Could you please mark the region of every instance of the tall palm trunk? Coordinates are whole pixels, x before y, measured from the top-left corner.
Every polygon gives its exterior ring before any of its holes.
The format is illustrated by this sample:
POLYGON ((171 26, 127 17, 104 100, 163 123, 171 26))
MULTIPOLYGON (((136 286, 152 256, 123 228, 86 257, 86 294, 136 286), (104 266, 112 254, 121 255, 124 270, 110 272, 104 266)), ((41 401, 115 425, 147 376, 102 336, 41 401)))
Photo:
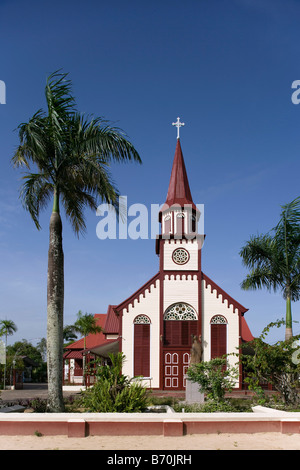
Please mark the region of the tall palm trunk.
POLYGON ((286 341, 293 337, 292 326, 292 321, 291 302, 291 296, 292 295, 288 294, 286 300, 286 320, 285 339, 286 341))
POLYGON ((64 258, 62 244, 62 224, 58 204, 58 198, 55 194, 54 201, 53 211, 51 215, 49 230, 50 234, 48 258, 47 306, 47 358, 48 380, 48 409, 52 412, 63 412, 64 410, 62 387, 63 361, 63 320, 64 298, 64 258))

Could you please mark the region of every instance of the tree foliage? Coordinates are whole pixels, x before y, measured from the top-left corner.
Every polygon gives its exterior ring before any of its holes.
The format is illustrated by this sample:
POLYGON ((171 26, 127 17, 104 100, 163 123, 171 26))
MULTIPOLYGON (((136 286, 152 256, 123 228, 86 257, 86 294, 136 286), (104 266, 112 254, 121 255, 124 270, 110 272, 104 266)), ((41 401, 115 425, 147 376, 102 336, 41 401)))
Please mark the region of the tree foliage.
POLYGON ((283 206, 278 224, 269 233, 252 236, 241 250, 240 253, 243 263, 250 271, 244 280, 241 285, 243 289, 260 289, 265 288, 270 291, 281 291, 283 297, 286 301, 286 332, 285 339, 289 339, 292 335, 292 319, 291 302, 296 301, 300 299, 300 196, 291 202, 283 206))
POLYGON ((220 402, 224 401, 226 391, 230 391, 236 382, 237 374, 237 370, 228 364, 226 358, 215 358, 209 361, 191 364, 187 371, 187 375, 190 380, 199 384, 199 390, 206 395, 207 398, 215 401, 216 402, 220 402))
POLYGON ((77 313, 77 319, 74 324, 73 329, 84 337, 84 350, 86 346, 85 340, 86 342, 86 336, 90 334, 96 334, 101 332, 102 328, 98 325, 97 324, 96 320, 93 314, 89 314, 87 313, 83 314, 81 310, 77 313))
POLYGON ((261 384, 271 384, 273 389, 278 392, 285 405, 296 405, 300 403, 299 387, 300 369, 300 346, 299 341, 300 335, 284 341, 279 341, 272 345, 265 342, 266 337, 271 328, 279 327, 286 323, 283 319, 271 323, 265 327, 260 336, 249 342, 243 344, 241 349, 242 355, 241 357, 246 375, 245 382, 249 384, 249 389, 255 391, 265 401, 265 396, 261 384), (247 354, 242 352, 247 350, 247 354))
POLYGON ((91 412, 141 412, 147 407, 148 394, 147 390, 138 380, 130 379, 126 376, 122 374, 122 367, 125 357, 121 352, 115 355, 110 354, 111 366, 105 365, 99 366, 96 376, 96 382, 91 389, 82 392, 82 405, 91 412))

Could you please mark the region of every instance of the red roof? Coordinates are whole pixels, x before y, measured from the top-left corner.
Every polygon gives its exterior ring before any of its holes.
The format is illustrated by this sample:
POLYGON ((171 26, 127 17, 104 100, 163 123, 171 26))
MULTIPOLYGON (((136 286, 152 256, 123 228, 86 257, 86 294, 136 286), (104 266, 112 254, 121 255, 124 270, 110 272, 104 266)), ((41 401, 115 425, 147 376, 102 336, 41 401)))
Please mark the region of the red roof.
POLYGON ((83 359, 82 350, 69 350, 65 352, 63 356, 64 359, 83 359))
POLYGON ((109 305, 108 307, 104 329, 106 334, 118 334, 119 332, 119 319, 116 314, 115 311, 116 306, 112 305, 109 305))
POLYGON ((194 210, 198 210, 197 209, 193 201, 189 185, 186 169, 179 139, 177 139, 177 143, 175 153, 171 175, 169 185, 166 201, 164 205, 161 210, 162 212, 170 207, 176 205, 182 207, 189 204, 194 210))
MULTIPOLYGON (((103 331, 102 332, 94 334, 89 334, 86 338, 86 349, 90 349, 103 343, 106 341, 105 335, 104 335, 103 331)), ((106 321, 107 315, 105 314, 95 314, 94 317, 96 320, 96 324, 99 326, 104 330, 104 326, 106 321)), ((70 350, 71 349, 78 349, 83 350, 84 348, 84 338, 82 338, 77 341, 69 345, 66 349, 70 350)))
POLYGON ((242 340, 246 342, 251 341, 254 339, 254 338, 252 334, 244 316, 242 316, 241 319, 241 334, 242 340))

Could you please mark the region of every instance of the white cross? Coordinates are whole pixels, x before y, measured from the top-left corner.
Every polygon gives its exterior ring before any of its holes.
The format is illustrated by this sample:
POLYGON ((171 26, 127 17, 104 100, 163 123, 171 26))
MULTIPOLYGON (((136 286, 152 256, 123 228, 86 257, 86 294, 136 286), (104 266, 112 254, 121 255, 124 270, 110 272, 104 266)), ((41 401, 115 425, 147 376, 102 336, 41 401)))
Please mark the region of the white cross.
POLYGON ((180 120, 180 118, 178 117, 176 122, 172 123, 172 125, 177 127, 177 139, 179 139, 180 135, 179 137, 179 133, 180 127, 185 125, 185 123, 181 123, 180 120))

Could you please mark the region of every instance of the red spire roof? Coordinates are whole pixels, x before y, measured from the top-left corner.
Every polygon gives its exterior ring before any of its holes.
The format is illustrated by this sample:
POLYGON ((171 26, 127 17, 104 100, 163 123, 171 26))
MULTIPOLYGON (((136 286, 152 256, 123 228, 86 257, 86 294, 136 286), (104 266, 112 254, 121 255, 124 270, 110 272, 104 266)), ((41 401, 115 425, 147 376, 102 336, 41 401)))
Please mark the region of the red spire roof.
POLYGON ((182 207, 185 205, 190 205, 193 209, 197 210, 192 198, 190 189, 185 165, 180 143, 180 139, 178 137, 175 153, 171 175, 169 185, 166 201, 164 205, 161 210, 162 212, 172 206, 175 205, 182 207))

